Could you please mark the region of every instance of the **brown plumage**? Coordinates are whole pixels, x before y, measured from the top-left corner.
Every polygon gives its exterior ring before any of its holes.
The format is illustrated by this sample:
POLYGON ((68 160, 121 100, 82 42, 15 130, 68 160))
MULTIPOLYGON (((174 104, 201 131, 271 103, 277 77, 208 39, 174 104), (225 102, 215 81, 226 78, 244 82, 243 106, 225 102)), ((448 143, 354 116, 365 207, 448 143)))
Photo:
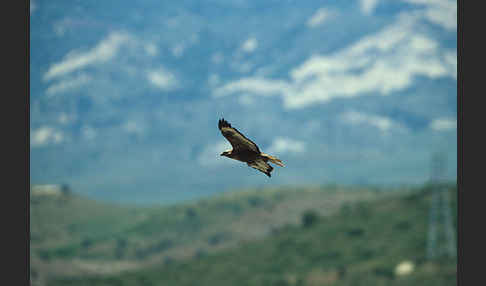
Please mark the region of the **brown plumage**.
POLYGON ((247 165, 260 171, 271 177, 271 174, 273 167, 267 163, 268 161, 282 167, 284 166, 281 160, 273 156, 261 152, 256 144, 246 137, 235 128, 233 128, 225 119, 219 119, 218 126, 223 136, 232 144, 233 149, 225 151, 220 155, 243 162, 247 162, 247 165))

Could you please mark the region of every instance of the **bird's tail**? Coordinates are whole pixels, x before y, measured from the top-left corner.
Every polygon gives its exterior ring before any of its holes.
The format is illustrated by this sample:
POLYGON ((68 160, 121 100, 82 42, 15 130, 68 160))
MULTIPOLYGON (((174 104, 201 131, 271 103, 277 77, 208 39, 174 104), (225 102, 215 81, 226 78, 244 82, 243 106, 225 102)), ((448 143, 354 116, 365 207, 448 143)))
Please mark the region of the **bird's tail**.
POLYGON ((260 154, 260 155, 265 158, 272 163, 273 163, 279 166, 284 167, 284 166, 283 162, 279 159, 273 156, 263 153, 260 154))

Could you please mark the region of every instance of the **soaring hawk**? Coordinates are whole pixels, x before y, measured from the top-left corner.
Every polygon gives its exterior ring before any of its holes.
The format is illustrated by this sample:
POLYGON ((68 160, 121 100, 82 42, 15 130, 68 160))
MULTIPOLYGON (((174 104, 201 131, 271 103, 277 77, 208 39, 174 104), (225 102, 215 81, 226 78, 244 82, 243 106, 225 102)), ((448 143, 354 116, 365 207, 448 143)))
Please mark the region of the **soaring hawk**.
POLYGON ((270 178, 273 167, 267 163, 268 161, 282 167, 284 166, 281 160, 273 156, 261 152, 256 144, 246 137, 224 119, 219 119, 218 126, 222 134, 231 144, 233 148, 232 150, 228 150, 221 153, 221 156, 225 156, 242 162, 246 162, 248 166, 256 169, 264 173, 270 178))

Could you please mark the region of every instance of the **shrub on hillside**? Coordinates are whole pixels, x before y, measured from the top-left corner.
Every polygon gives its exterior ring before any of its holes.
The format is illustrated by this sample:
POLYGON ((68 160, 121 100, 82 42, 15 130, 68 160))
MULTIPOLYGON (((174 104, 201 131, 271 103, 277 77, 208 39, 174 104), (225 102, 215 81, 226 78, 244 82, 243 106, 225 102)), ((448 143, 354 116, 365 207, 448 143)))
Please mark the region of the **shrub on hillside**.
POLYGON ((312 210, 308 210, 304 212, 302 216, 302 225, 307 228, 312 226, 319 220, 319 216, 316 211, 312 210))

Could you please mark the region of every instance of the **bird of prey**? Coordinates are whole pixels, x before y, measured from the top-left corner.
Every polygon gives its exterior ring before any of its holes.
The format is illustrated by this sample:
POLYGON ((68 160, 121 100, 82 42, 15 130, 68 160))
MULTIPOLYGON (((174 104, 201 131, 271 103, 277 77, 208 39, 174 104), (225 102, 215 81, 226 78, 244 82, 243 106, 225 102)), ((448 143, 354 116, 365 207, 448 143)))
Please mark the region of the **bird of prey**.
POLYGON ((247 165, 264 173, 270 178, 273 167, 267 163, 268 161, 282 167, 284 166, 281 160, 273 156, 261 152, 256 144, 247 138, 229 123, 222 118, 218 123, 218 127, 222 134, 231 144, 233 149, 225 151, 220 155, 236 160, 247 163, 247 165))

